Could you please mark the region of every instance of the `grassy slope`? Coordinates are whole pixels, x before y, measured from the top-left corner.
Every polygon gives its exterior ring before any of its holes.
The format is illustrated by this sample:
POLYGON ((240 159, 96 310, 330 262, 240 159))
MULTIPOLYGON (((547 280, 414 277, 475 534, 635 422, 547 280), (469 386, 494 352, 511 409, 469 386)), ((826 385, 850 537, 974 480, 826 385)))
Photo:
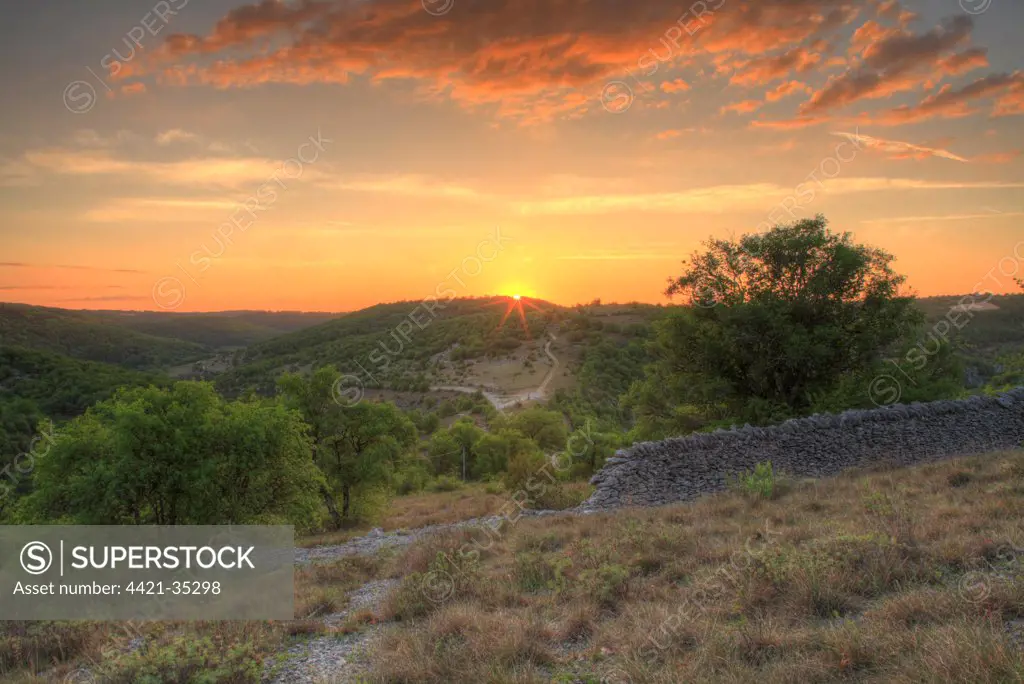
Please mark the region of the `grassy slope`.
MULTIPOLYGON (((754 500, 736 492, 717 495, 691 504, 570 518, 522 519, 492 536, 469 532, 436 537, 393 557, 354 558, 301 570, 296 574, 297 618, 290 623, 141 625, 151 644, 141 655, 108 658, 104 666, 114 681, 129 681, 142 662, 188 667, 181 654, 205 637, 218 639, 204 666, 243 670, 230 659, 271 657, 297 638, 327 632, 340 636, 373 623, 383 626, 367 682, 588 682, 762 682, 1021 682, 1024 676, 1019 624, 1024 614, 1024 452, 980 456, 902 470, 853 473, 836 479, 794 484, 774 501, 754 500), (402 578, 383 606, 330 629, 314 618, 345 606, 345 593, 379 576, 402 578), (450 587, 441 600, 430 600, 423 590, 450 587), (458 552, 480 548, 479 561, 458 552)), ((8 622, 0 626, 0 673, 26 672, 11 666, 13 654, 43 670, 59 662, 56 674, 96 661, 101 653, 121 653, 131 637, 106 624, 8 622)))
POLYGON ((848 679, 867 681, 1021 681, 1024 676, 1023 652, 1008 639, 1006 624, 1024 617, 1022 562, 1024 531, 1024 452, 799 484, 775 501, 751 501, 736 493, 710 497, 695 504, 570 519, 523 521, 494 542, 482 541, 482 561, 435 562, 439 550, 453 560, 472 535, 455 535, 411 549, 397 564, 403 574, 416 571, 454 578, 453 594, 440 604, 424 599, 422 577, 408 574, 381 616, 397 622, 381 644, 374 664, 380 681, 516 681, 520 682, 575 681, 689 682, 694 681, 824 682, 848 679))

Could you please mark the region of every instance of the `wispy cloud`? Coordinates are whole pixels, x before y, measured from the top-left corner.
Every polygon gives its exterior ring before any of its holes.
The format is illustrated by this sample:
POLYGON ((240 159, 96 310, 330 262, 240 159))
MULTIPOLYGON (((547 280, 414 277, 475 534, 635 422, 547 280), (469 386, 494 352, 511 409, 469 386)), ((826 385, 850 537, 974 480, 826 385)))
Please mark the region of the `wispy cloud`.
MULTIPOLYGON (((630 211, 677 213, 726 213, 754 209, 762 209, 795 192, 793 188, 771 183, 757 183, 742 185, 723 185, 672 192, 566 196, 546 199, 521 201, 514 205, 522 214, 553 215, 591 215, 630 211)), ((966 181, 935 181, 919 179, 876 177, 850 177, 827 180, 818 191, 836 195, 891 191, 926 190, 948 190, 1011 189, 1024 188, 1024 182, 966 181)))
POLYGON ((199 136, 195 133, 189 132, 179 128, 174 128, 159 133, 155 138, 155 142, 159 145, 164 146, 168 146, 178 142, 192 142, 198 140, 199 136))
POLYGON ((22 262, 0 262, 0 268, 50 269, 86 270, 91 271, 101 271, 113 273, 126 273, 141 274, 147 272, 142 270, 121 268, 108 268, 80 265, 56 264, 41 264, 22 262))
POLYGON ((153 302, 151 297, 139 295, 134 296, 110 295, 108 296, 93 296, 61 299, 56 301, 63 303, 88 302, 118 302, 141 301, 146 301, 153 302))
POLYGON ((556 260, 584 261, 641 261, 645 260, 666 261, 675 261, 679 258, 676 255, 663 253, 634 253, 612 252, 599 252, 557 256, 556 260))
POLYGON ((833 132, 832 135, 844 137, 870 148, 896 155, 909 156, 917 158, 939 157, 967 163, 969 160, 944 149, 924 146, 902 141, 883 139, 857 133, 841 132, 833 132))
POLYGON ((882 224, 916 222, 956 221, 965 220, 990 219, 1017 217, 1024 216, 1024 212, 989 212, 991 213, 959 214, 924 216, 888 217, 861 221, 864 224, 882 224))
MULTIPOLYGON (((81 288, 70 286, 48 285, 1 285, 0 291, 36 291, 73 290, 81 288)), ((90 286, 90 289, 96 289, 119 290, 124 289, 124 286, 118 285, 103 285, 99 286, 90 286)))
MULTIPOLYGON (((220 157, 198 158, 166 162, 133 160, 115 156, 104 150, 73 150, 58 148, 49 148, 26 152, 23 161, 36 169, 57 175, 88 176, 118 176, 180 186, 223 187, 237 187, 266 180, 281 166, 281 162, 258 157, 220 157)), ((303 169, 303 177, 308 179, 317 173, 316 168, 303 169)))
POLYGON ((355 192, 376 193, 423 198, 442 198, 481 201, 493 200, 494 196, 477 190, 469 186, 454 182, 448 182, 421 175, 409 174, 363 177, 347 179, 332 179, 321 181, 320 186, 355 192))
POLYGON ((208 218, 213 214, 223 215, 238 207, 239 203, 224 199, 154 198, 116 198, 104 202, 86 211, 82 217, 87 221, 99 223, 113 223, 142 221, 179 223, 208 218))

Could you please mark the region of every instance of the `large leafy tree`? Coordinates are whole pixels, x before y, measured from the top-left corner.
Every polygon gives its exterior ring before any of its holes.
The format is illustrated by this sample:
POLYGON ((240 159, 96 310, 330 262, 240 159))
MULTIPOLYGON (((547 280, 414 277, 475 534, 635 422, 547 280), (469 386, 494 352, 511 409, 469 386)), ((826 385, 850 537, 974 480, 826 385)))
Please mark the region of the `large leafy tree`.
POLYGON ((392 404, 361 401, 353 405, 338 399, 337 394, 343 378, 334 366, 324 366, 310 375, 288 374, 279 379, 279 387, 288 404, 297 408, 310 426, 315 461, 328 478, 322 493, 335 522, 340 523, 351 517, 352 495, 360 488, 383 484, 403 456, 416 441, 418 432, 411 420, 392 404), (338 493, 342 501, 340 512, 335 503, 338 493))
POLYGON ((61 428, 49 452, 35 463, 35 491, 23 502, 26 519, 42 521, 65 521, 80 524, 204 524, 289 522, 301 527, 312 524, 320 507, 317 494, 322 476, 312 463, 306 427, 298 414, 270 400, 225 402, 208 383, 179 382, 167 389, 153 387, 124 390, 61 428))
POLYGON ((568 435, 564 417, 559 412, 549 410, 539 407, 531 407, 515 414, 509 419, 509 427, 518 431, 530 438, 543 450, 547 452, 555 452, 564 449, 568 435))
POLYGON ((821 215, 734 240, 709 240, 704 251, 692 254, 681 276, 670 280, 666 295, 686 295, 690 304, 657 323, 653 348, 657 361, 648 368, 645 380, 631 388, 628 404, 634 409, 639 438, 690 430, 715 420, 737 418, 759 423, 807 411, 845 380, 865 374, 924 321, 911 296, 899 292, 905 278, 892 270, 893 257, 884 251, 854 242, 850 234, 831 232, 821 215))

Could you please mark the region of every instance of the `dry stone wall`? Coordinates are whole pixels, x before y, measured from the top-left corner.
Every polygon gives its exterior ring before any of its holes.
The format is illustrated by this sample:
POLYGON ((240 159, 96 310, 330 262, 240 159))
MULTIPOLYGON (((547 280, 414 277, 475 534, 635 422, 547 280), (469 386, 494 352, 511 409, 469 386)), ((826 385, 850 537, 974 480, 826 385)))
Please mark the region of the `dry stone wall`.
POLYGON ((1024 443, 1024 387, 996 397, 976 396, 963 400, 897 405, 871 410, 852 410, 839 414, 820 414, 764 428, 747 426, 654 442, 638 443, 627 449, 619 450, 591 480, 597 489, 581 508, 591 510, 628 505, 657 505, 691 499, 699 495, 725 489, 728 476, 751 468, 759 462, 771 461, 775 468, 798 477, 820 477, 834 475, 846 469, 885 462, 907 465, 937 460, 941 458, 1015 448, 1024 443))

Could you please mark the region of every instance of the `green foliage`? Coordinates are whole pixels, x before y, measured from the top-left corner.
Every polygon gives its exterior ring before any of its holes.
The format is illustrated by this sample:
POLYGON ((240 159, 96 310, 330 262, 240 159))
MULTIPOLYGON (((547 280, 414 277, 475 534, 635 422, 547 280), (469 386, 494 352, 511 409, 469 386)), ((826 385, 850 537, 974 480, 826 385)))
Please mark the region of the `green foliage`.
POLYGON ((311 376, 288 374, 281 377, 278 383, 287 404, 297 409, 309 425, 315 462, 326 475, 328 487, 323 493, 330 512, 337 524, 353 518, 352 497, 358 488, 370 488, 387 483, 397 468, 402 465, 416 439, 416 427, 394 404, 362 401, 351 406, 335 401, 334 391, 343 377, 332 365, 317 369, 311 376), (333 496, 340 493, 342 497, 342 509, 337 511, 333 496))
MULTIPOLYGON (((425 389, 424 373, 434 356, 459 344, 450 354, 453 361, 481 356, 501 356, 519 347, 528 336, 522 325, 513 320, 500 325, 503 312, 492 304, 503 300, 459 298, 426 303, 417 301, 382 304, 341 316, 325 323, 250 346, 246 351, 244 363, 218 377, 218 387, 232 395, 252 388, 267 392, 272 390, 276 378, 281 372, 311 366, 333 365, 342 371, 362 378, 368 387, 386 387, 394 389, 425 389)), ((526 316, 530 334, 536 337, 544 335, 555 313, 531 311, 526 316)))
POLYGON ((778 479, 771 462, 759 462, 751 471, 740 471, 730 483, 732 488, 752 498, 766 500, 774 499, 778 493, 778 479))
POLYGON ((514 414, 508 421, 509 427, 518 431, 532 440, 543 450, 547 452, 559 451, 565 448, 567 437, 567 432, 564 418, 560 413, 539 407, 533 407, 514 414))
POLYGON ((428 411, 424 412, 416 409, 410 412, 408 416, 422 436, 423 435, 431 435, 440 427, 440 419, 436 413, 428 411))
POLYGON ((0 350, 0 467, 9 465, 17 454, 28 451, 32 440, 38 433, 37 425, 45 418, 60 422, 81 414, 94 403, 110 398, 118 387, 145 386, 152 384, 167 385, 169 380, 158 375, 133 371, 109 364, 79 360, 57 354, 18 347, 3 346, 0 350))
POLYGON ((430 490, 434 492, 446 492, 457 491, 463 487, 462 481, 454 477, 446 475, 441 475, 434 480, 430 485, 430 490))
POLYGON ((410 459, 396 470, 392 478, 391 485, 393 490, 398 494, 403 495, 421 491, 426 488, 432 477, 431 469, 426 461, 421 459, 410 459))
POLYGON ((694 307, 673 313, 656 324, 655 363, 649 367, 646 380, 633 386, 629 403, 637 413, 637 437, 661 436, 668 430, 686 432, 733 416, 743 422, 763 423, 809 412, 817 397, 831 393, 844 378, 862 376, 875 368, 893 346, 906 342, 919 330, 924 317, 910 298, 898 294, 904 278, 891 269, 891 254, 853 242, 849 233, 838 234, 828 230, 826 220, 820 216, 735 240, 710 240, 704 253, 694 253, 683 275, 670 282, 666 294, 688 294, 694 307))
POLYGON ((589 420, 583 427, 574 431, 566 441, 566 450, 559 458, 569 458, 571 465, 570 474, 572 478, 588 478, 604 466, 605 461, 612 456, 617 448, 622 445, 622 434, 617 432, 607 433, 600 433, 593 431, 589 420))
POLYGON ((175 637, 168 643, 152 648, 139 649, 107 662, 99 663, 99 674, 102 681, 114 684, 219 684, 226 681, 235 684, 259 684, 263 671, 261 648, 254 642, 248 641, 226 644, 211 636, 188 635, 175 637))
POLYGON ((501 480, 506 491, 520 493, 531 493, 542 485, 538 479, 538 474, 546 472, 545 468, 549 467, 549 462, 543 454, 535 450, 529 450, 514 454, 509 460, 508 469, 501 480))
POLYGON ((987 388, 990 392, 1005 391, 1020 386, 1024 386, 1024 351, 1000 357, 998 366, 999 372, 988 381, 987 388))
POLYGON ((59 354, 83 360, 110 363, 134 369, 155 369, 185 363, 203 356, 210 351, 201 345, 181 340, 152 336, 123 327, 115 315, 102 316, 96 313, 73 311, 6 303, 0 305, 0 339, 5 345, 29 347, 37 351, 59 354))
POLYGON ((471 473, 475 479, 484 479, 500 475, 506 471, 510 460, 515 454, 537 450, 537 444, 518 431, 507 428, 501 428, 495 433, 485 433, 477 442, 474 447, 471 473))
POLYGON ((615 563, 605 563, 595 568, 588 568, 579 573, 579 591, 584 595, 592 597, 603 607, 613 609, 627 593, 630 576, 630 571, 628 567, 615 563))
POLYGON ((429 440, 427 449, 428 457, 432 465, 434 474, 439 476, 446 474, 453 475, 461 472, 462 454, 462 447, 455 437, 449 431, 438 431, 433 434, 429 440))
POLYGON ((62 428, 46 457, 36 462, 35 491, 24 501, 23 516, 30 521, 65 521, 76 524, 199 524, 292 523, 301 528, 314 524, 318 509, 317 492, 323 478, 311 461, 307 429, 299 415, 272 401, 224 402, 207 383, 180 382, 167 389, 153 387, 122 390, 113 398, 97 405, 62 428))

